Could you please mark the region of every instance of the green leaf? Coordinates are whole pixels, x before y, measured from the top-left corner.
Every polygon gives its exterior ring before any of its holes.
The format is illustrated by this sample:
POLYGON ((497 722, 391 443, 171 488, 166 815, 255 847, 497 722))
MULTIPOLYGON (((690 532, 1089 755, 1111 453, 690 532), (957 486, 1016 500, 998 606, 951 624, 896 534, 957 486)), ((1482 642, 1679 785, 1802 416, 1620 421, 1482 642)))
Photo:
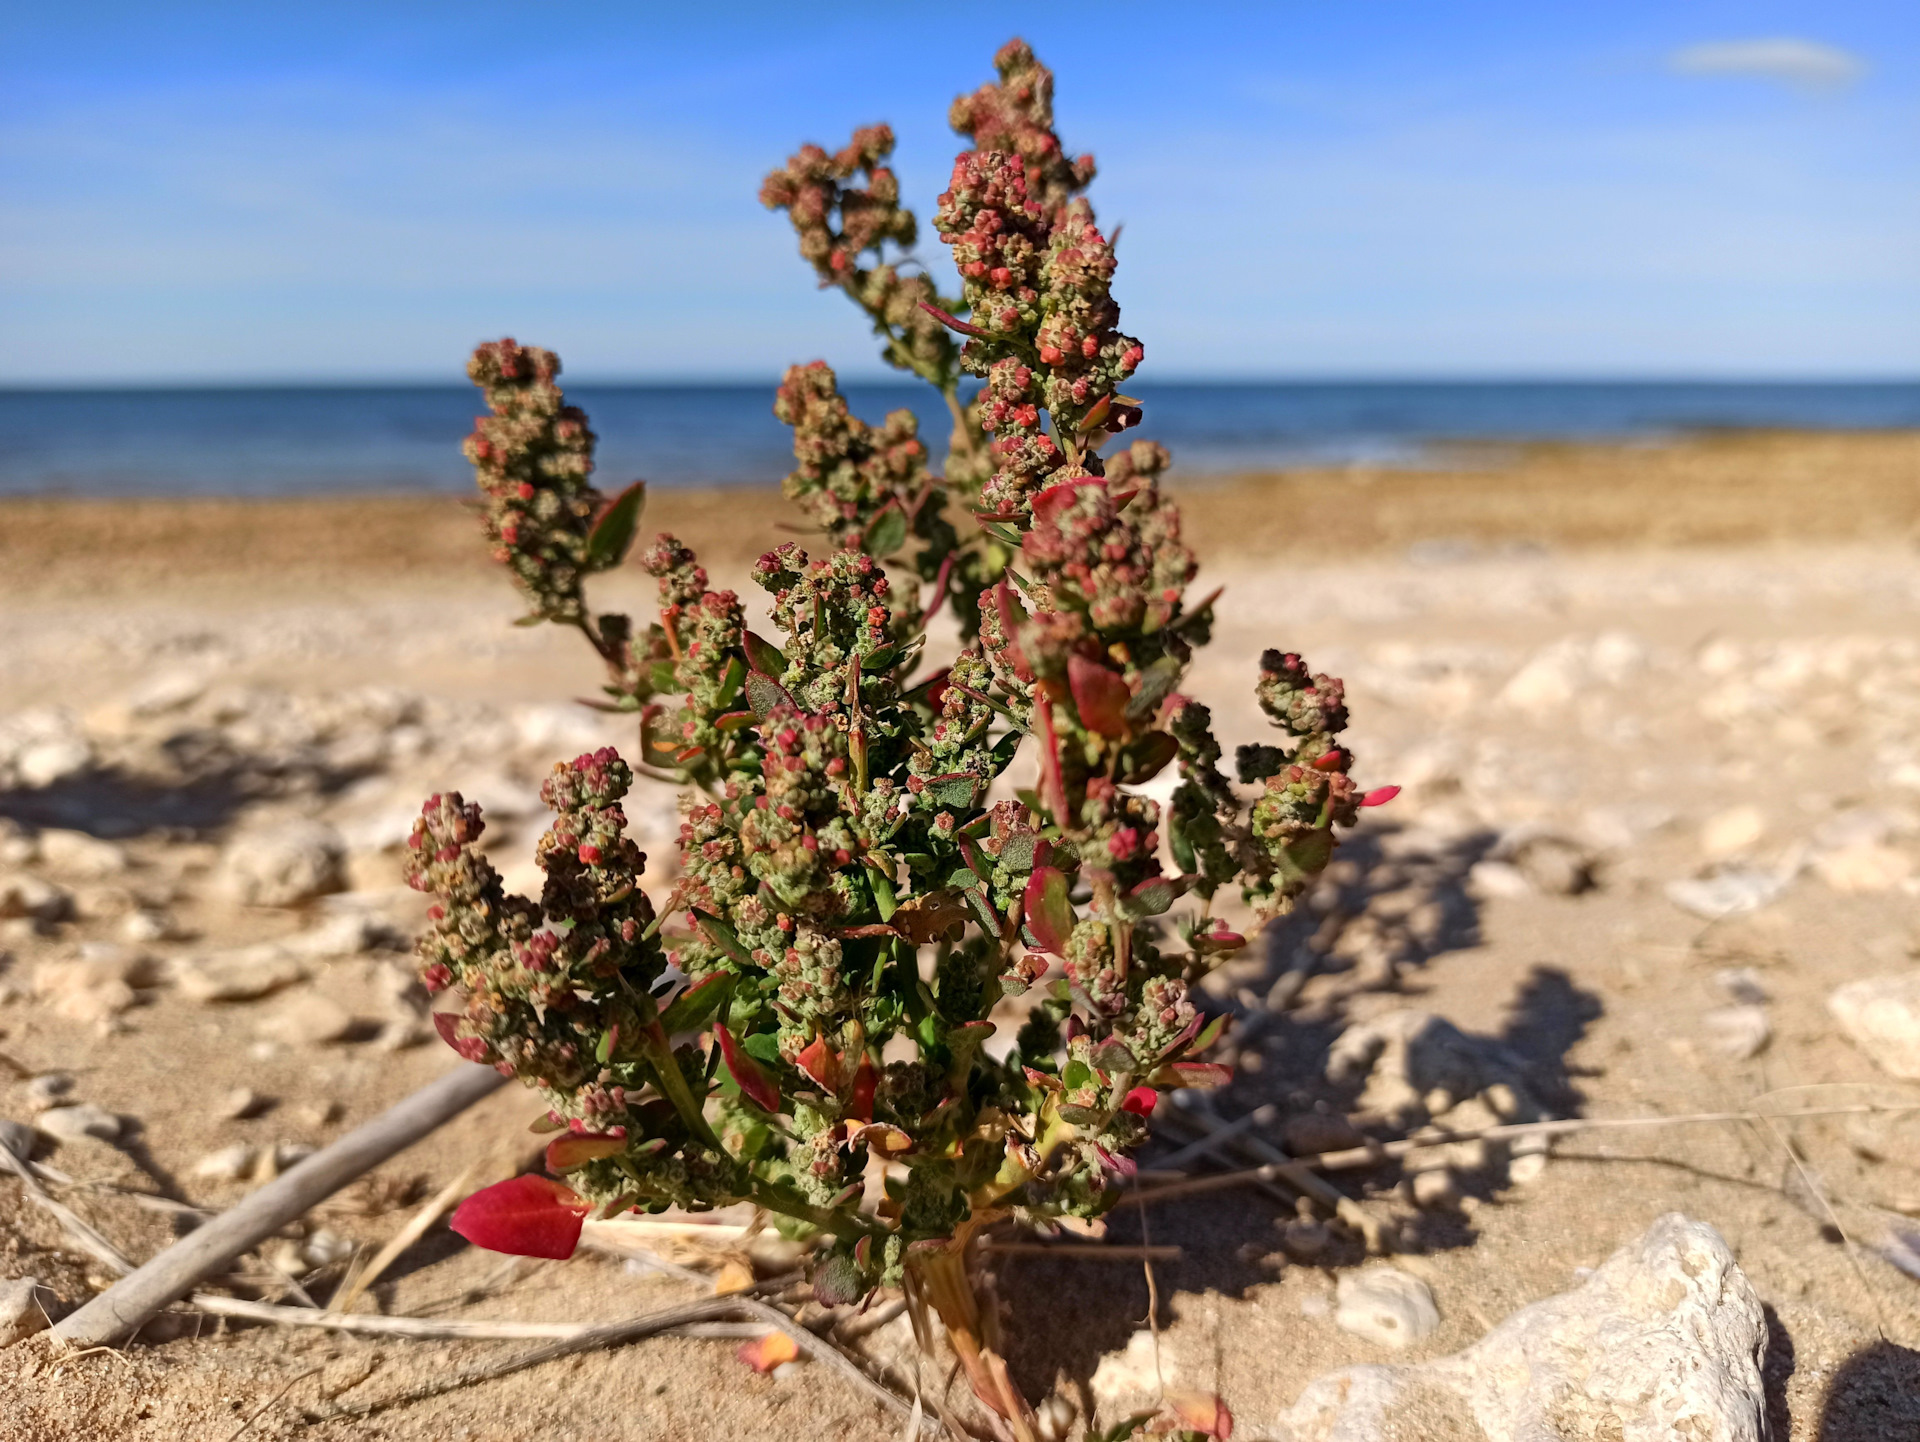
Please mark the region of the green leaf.
POLYGON ((870 521, 863 539, 863 549, 874 558, 883 559, 896 553, 906 541, 908 530, 907 518, 896 502, 891 502, 870 521))
POLYGON ((772 678, 777 678, 784 674, 786 661, 783 653, 770 642, 749 630, 744 637, 744 649, 750 668, 772 678))
POLYGON ((1036 832, 1014 832, 1008 836, 997 859, 999 865, 1014 873, 1028 871, 1036 864, 1044 864, 1046 860, 1045 852, 1051 848, 1036 832))
POLYGON ((1182 663, 1172 656, 1163 656, 1145 669, 1140 675, 1137 690, 1126 707, 1127 720, 1137 723, 1148 719, 1176 686, 1184 669, 1182 663))
POLYGON ((1016 549, 1020 549, 1022 538, 1021 532, 1012 526, 1001 522, 981 522, 982 531, 1005 544, 1016 549))
POLYGON ((737 656, 730 657, 714 702, 713 710, 724 710, 731 705, 746 677, 748 668, 743 657, 737 656))
POLYGON ((1197 870, 1197 854, 1185 826, 1176 815, 1168 824, 1168 840, 1173 859, 1183 872, 1190 873, 1197 870))
POLYGON ((1158 730, 1146 734, 1125 748, 1120 756, 1120 773, 1117 779, 1125 785, 1140 785, 1156 776, 1178 753, 1178 744, 1170 734, 1158 730))
POLYGON ((793 705, 792 697, 776 682, 758 671, 749 673, 745 685, 747 700, 757 718, 763 722, 779 705, 793 705))
POLYGON ((745 966, 758 967, 751 952, 728 925, 717 917, 696 908, 693 913, 698 928, 711 943, 719 947, 736 961, 745 966))
POLYGON ((930 795, 937 805, 961 809, 971 809, 983 783, 981 778, 970 773, 952 773, 928 779, 926 785, 926 794, 930 795))
POLYGON ((635 481, 618 495, 598 520, 588 538, 586 552, 587 569, 604 570, 618 566, 624 560, 634 538, 645 500, 646 488, 644 481, 635 481))
POLYGON ((1076 917, 1068 895, 1069 887, 1066 876, 1059 870, 1049 867, 1037 867, 1031 873, 1024 894, 1025 918, 1027 924, 1042 948, 1057 955, 1064 955, 1068 940, 1074 928, 1076 917))
POLYGON ((760 1032, 750 1034, 740 1039, 740 1047, 757 1060, 769 1064, 778 1065, 781 1060, 777 1039, 773 1033, 760 1032))
POLYGON ((1157 916, 1165 913, 1184 890, 1184 884, 1164 876, 1143 881, 1127 894, 1126 910, 1134 916, 1157 916))
POLYGON ((694 1030, 726 1001, 731 991, 731 979, 723 973, 715 972, 685 990, 660 1014, 660 1025, 668 1035, 694 1030))

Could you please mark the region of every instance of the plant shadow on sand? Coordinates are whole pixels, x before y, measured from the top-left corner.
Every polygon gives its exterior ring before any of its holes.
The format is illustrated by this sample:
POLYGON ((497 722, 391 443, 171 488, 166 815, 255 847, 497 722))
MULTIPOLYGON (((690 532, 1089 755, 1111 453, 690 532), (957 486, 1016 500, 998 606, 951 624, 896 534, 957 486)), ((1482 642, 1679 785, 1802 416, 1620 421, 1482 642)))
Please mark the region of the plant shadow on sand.
MULTIPOLYGON (((1289 1118, 1322 1117, 1332 1124, 1361 1109, 1364 1075, 1341 1071, 1341 1039, 1362 1036, 1355 1013, 1374 1020, 1394 1011, 1383 994, 1403 994, 1404 1015, 1418 1015, 1419 970, 1435 955, 1480 945, 1480 908, 1467 886, 1468 871, 1491 850, 1496 838, 1486 831, 1444 838, 1417 829, 1379 826, 1354 834, 1310 903, 1265 929, 1263 953, 1219 1008, 1234 1016, 1230 1050, 1241 1058, 1231 1087, 1209 1098, 1215 1118, 1228 1122, 1271 1103, 1278 1123, 1252 1134, 1283 1146, 1289 1118), (1303 1003, 1303 972, 1324 978, 1303 1003)), ((1436 1016, 1409 1028, 1392 1059, 1416 1088, 1500 1076, 1527 1098, 1535 1115, 1577 1116, 1584 1100, 1565 1057, 1603 1010, 1600 1000, 1556 967, 1536 965, 1507 1005, 1503 1027, 1491 1036, 1463 1032, 1436 1016)), ((1017 1380, 1037 1396, 1061 1380, 1082 1395, 1103 1356, 1124 1349, 1132 1333, 1147 1326, 1149 1293, 1143 1265, 1024 1256, 1002 1259, 996 1283, 1012 1317, 1071 1316, 1074 1325, 1009 1339, 1017 1380)), ((1181 1258, 1154 1264, 1162 1326, 1174 1320, 1188 1296, 1214 1293, 1240 1300, 1289 1265, 1281 1230, 1296 1214, 1276 1196, 1251 1187, 1206 1193, 1145 1211, 1123 1203, 1106 1216, 1113 1242, 1181 1246, 1181 1258)), ((1477 1232, 1460 1210, 1435 1208, 1406 1215, 1399 1229, 1402 1250, 1425 1251, 1472 1246, 1477 1232)), ((1381 1196, 1401 1183, 1399 1166, 1333 1173, 1330 1178, 1348 1196, 1381 1196)), ((1337 1230, 1308 1264, 1331 1273, 1360 1265, 1367 1257, 1362 1242, 1337 1230)), ((1508 1184, 1504 1157, 1458 1179, 1461 1192, 1487 1198, 1508 1184)), ((1391 1118, 1361 1116, 1368 1134, 1385 1139, 1417 1129, 1429 1116, 1424 1110, 1391 1118)), ((1243 1158, 1193 1164, 1193 1171, 1257 1164, 1243 1158)), ((1160 1156, 1183 1144, 1169 1128, 1160 1156)))

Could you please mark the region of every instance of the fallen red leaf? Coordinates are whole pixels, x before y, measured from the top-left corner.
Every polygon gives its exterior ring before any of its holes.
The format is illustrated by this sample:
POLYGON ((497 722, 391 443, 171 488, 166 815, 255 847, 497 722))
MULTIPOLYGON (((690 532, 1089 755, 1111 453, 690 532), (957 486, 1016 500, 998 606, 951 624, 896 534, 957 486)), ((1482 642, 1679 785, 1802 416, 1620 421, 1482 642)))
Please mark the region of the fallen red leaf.
POLYGON ((478 1247, 506 1254, 561 1259, 573 1255, 590 1204, 566 1186, 545 1176, 525 1174, 483 1189, 467 1197, 454 1212, 449 1224, 451 1229, 478 1247))
POLYGON ((775 1330, 756 1340, 745 1343, 737 1350, 738 1359, 762 1375, 770 1373, 777 1367, 798 1357, 799 1349, 793 1338, 783 1331, 775 1330))

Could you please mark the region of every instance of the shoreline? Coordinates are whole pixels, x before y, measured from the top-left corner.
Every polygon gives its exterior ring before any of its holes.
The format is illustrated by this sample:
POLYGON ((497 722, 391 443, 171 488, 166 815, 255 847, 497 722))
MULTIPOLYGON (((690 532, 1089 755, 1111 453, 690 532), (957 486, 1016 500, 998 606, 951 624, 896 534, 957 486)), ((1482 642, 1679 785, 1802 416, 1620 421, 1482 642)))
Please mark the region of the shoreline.
MULTIPOLYGON (((1669 443, 1541 443, 1472 450, 1471 462, 1421 469, 1346 466, 1224 476, 1170 474, 1166 489, 1181 505, 1187 538, 1204 561, 1393 556, 1424 544, 1466 554, 1485 548, 1569 550, 1802 543, 1913 544, 1920 536, 1920 432, 1758 432, 1708 433, 1669 443)), ((339 583, 453 583, 492 574, 464 494, 353 495, 286 498, 139 498, 45 496, 0 498, 0 595, 84 594, 100 597, 235 585, 285 592, 339 583)), ((642 533, 673 530, 717 572, 734 570, 798 534, 793 508, 769 485, 709 489, 661 488, 650 494, 642 533)))

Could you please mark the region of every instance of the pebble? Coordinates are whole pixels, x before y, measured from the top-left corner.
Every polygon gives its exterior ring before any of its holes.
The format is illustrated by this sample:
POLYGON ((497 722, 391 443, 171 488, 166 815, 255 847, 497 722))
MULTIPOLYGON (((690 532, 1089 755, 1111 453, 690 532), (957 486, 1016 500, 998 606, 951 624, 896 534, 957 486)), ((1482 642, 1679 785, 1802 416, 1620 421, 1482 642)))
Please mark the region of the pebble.
POLYGON ((1534 1152, 1515 1156, 1508 1165, 1508 1176, 1510 1183, 1516 1186, 1530 1186, 1544 1177, 1548 1162, 1548 1154, 1544 1152, 1534 1152))
POLYGON ((174 924, 164 912, 141 908, 130 911, 121 921, 119 930, 122 940, 135 945, 152 942, 175 939, 177 935, 174 924))
POLYGON ((257 1149, 250 1144, 240 1143, 216 1151, 200 1158, 192 1167, 192 1175, 199 1179, 215 1181, 235 1181, 250 1175, 254 1168, 257 1149))
POLYGON ((199 1003, 221 1003, 256 1000, 307 978, 308 967, 278 946, 270 943, 222 953, 189 958, 175 964, 174 981, 183 995, 199 1003))
POLYGON ((1515 899, 1532 895, 1535 889, 1527 876, 1518 866, 1505 861, 1483 860, 1476 863, 1470 868, 1467 879, 1468 888, 1476 895, 1485 898, 1515 899))
POLYGON ((50 870, 81 880, 100 880, 123 873, 129 865, 126 851, 120 846, 79 831, 47 828, 40 833, 38 847, 41 860, 50 870))
POLYGON ((1717 813, 1703 824, 1699 836, 1700 849, 1710 860, 1723 860, 1749 852, 1766 834, 1766 819, 1764 813, 1756 806, 1742 804, 1717 813))
POLYGON ((0 1146, 20 1161, 29 1160, 39 1137, 35 1128, 25 1123, 13 1120, 0 1120, 0 1146))
POLYGON ((1588 890, 1593 882, 1588 859, 1580 848, 1570 842, 1554 837, 1541 837, 1520 848, 1513 861, 1532 887, 1548 895, 1571 896, 1588 890))
POLYGON ((1701 1028, 1714 1051, 1735 1060, 1746 1060, 1756 1055, 1766 1047, 1771 1038, 1771 1026, 1765 1008, 1759 1004, 1747 1003, 1717 1008, 1704 1013, 1701 1018, 1701 1028))
POLYGON ((221 1120, 239 1120, 256 1116, 270 1105, 270 1099, 261 1096, 246 1087, 239 1087, 225 1094, 216 1104, 212 1115, 221 1120))
POLYGON ((1453 1210, 1458 1208, 1462 1200, 1462 1193, 1455 1175, 1450 1168, 1439 1168, 1417 1173, 1411 1178, 1410 1187, 1413 1203, 1423 1210, 1453 1210))
POLYGON ((1396 1349, 1407 1347, 1433 1333, 1440 1320, 1430 1289, 1424 1281, 1389 1266, 1375 1266, 1344 1274, 1338 1282, 1334 1320, 1343 1330, 1396 1349))
POLYGON ((38 1129, 62 1142, 90 1138, 111 1143, 119 1138, 122 1128, 120 1118, 91 1103, 53 1107, 39 1115, 37 1121, 38 1129))
POLYGON ((1774 873, 1751 868, 1732 868, 1706 878, 1678 880, 1668 883, 1665 892, 1671 901, 1692 914, 1711 920, 1755 911, 1777 898, 1787 885, 1787 879, 1774 873))
POLYGON ((34 1077, 25 1088, 29 1106, 36 1111, 41 1111, 58 1104, 74 1090, 75 1080, 72 1075, 64 1072, 50 1072, 34 1077))
POLYGON ((1828 998, 1828 1010, 1852 1040, 1885 1071, 1894 1076, 1920 1080, 1920 971, 1861 979, 1838 987, 1828 998))
POLYGON ((1895 890, 1911 878, 1914 872, 1913 860, 1906 852, 1884 844, 1862 844, 1849 846, 1815 856, 1812 865, 1815 873, 1833 890, 1845 893, 1875 893, 1895 890))
POLYGON ((1296 1217, 1287 1221, 1281 1229, 1283 1245, 1291 1255, 1303 1261, 1312 1260, 1324 1252, 1330 1240, 1330 1232, 1325 1223, 1316 1219, 1296 1217))
POLYGON ((291 1046, 321 1045, 342 1040, 354 1029, 355 1019, 343 1006, 324 996, 303 996, 293 1000, 260 1022, 256 1030, 262 1039, 291 1046))
POLYGON ((60 886, 26 873, 13 873, 0 877, 0 918, 20 918, 43 922, 58 922, 68 919, 73 913, 72 896, 60 886))
POLYGON ((293 906, 344 889, 346 846, 337 829, 312 820, 292 820, 235 837, 222 857, 221 870, 225 888, 233 898, 245 904, 263 906, 293 906))
POLYGON ((351 1256, 356 1249, 355 1243, 326 1228, 320 1228, 305 1240, 301 1248, 302 1256, 309 1266, 316 1268, 327 1266, 351 1256))

